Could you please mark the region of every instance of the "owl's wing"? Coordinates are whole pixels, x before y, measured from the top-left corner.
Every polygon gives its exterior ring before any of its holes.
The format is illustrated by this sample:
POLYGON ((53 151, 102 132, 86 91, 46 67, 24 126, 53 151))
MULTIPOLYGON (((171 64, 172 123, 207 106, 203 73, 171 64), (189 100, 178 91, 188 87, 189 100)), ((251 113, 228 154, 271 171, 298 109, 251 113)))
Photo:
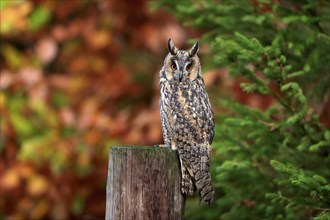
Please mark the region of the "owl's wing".
MULTIPOLYGON (((178 150, 179 155, 182 167, 189 172, 193 182, 200 194, 200 198, 204 200, 205 202, 210 203, 213 197, 214 192, 212 186, 210 172, 210 143, 212 143, 214 134, 214 118, 207 94, 202 81, 201 81, 192 86, 195 87, 173 86, 170 95, 169 101, 167 106, 165 101, 162 109, 166 112, 167 123, 172 130, 170 138, 173 144, 178 150)), ((188 177, 184 182, 183 192, 190 192, 189 184, 191 180, 188 177), (188 182, 188 189, 186 186, 188 182)))
POLYGON ((206 96, 205 100, 206 104, 205 116, 209 119, 203 123, 206 123, 207 125, 207 135, 209 144, 211 145, 213 141, 215 131, 215 127, 214 116, 210 103, 206 93, 205 92, 206 96))
POLYGON ((201 91, 200 90, 199 95, 198 99, 194 101, 197 105, 198 113, 198 122, 197 122, 201 129, 202 130, 206 133, 207 140, 209 144, 212 144, 214 136, 215 131, 214 130, 215 127, 214 116, 205 87, 203 82, 200 87, 201 91))

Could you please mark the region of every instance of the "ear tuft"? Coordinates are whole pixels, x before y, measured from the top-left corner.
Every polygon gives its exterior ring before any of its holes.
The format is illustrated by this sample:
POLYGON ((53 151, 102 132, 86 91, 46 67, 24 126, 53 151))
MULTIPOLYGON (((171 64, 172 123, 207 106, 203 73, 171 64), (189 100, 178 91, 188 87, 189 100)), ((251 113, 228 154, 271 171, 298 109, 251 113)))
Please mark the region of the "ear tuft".
POLYGON ((169 52, 173 55, 176 55, 178 50, 177 48, 172 41, 171 37, 170 39, 169 37, 168 44, 168 48, 169 52))
POLYGON ((196 42, 189 51, 188 53, 190 57, 192 57, 196 55, 198 51, 199 47, 199 46, 198 42, 196 42))

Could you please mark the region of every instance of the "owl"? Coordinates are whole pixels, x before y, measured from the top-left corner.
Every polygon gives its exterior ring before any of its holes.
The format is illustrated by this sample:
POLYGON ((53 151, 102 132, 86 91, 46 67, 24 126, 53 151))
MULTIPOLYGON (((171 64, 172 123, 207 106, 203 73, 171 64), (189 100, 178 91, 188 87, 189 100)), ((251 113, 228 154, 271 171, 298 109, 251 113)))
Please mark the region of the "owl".
POLYGON ((197 41, 190 50, 186 51, 178 49, 174 44, 170 38, 168 44, 168 48, 169 52, 164 61, 164 64, 160 72, 160 111, 163 135, 164 142, 165 146, 178 151, 181 167, 181 190, 184 195, 193 195, 196 189, 199 193, 200 200, 204 200, 208 205, 212 201, 214 193, 212 186, 210 172, 210 156, 211 145, 214 135, 214 118, 202 75, 201 66, 197 54, 199 46, 197 41))

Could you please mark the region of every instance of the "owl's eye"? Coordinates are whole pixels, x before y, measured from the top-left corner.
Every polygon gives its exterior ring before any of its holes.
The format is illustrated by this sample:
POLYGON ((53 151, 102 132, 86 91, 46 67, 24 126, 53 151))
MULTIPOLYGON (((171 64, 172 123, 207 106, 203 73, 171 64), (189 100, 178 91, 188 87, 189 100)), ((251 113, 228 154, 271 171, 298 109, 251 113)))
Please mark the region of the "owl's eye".
POLYGON ((190 65, 187 65, 186 70, 189 71, 192 69, 192 64, 188 64, 190 65))
POLYGON ((172 63, 171 68, 173 69, 171 70, 176 70, 177 68, 175 64, 176 63, 172 63))

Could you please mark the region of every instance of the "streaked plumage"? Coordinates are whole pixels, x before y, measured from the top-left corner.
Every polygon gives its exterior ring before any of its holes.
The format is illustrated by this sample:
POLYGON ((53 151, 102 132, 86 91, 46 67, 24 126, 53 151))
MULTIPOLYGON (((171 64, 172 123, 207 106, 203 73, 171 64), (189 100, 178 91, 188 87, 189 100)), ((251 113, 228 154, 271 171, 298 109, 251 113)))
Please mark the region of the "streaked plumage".
POLYGON ((164 142, 166 146, 179 150, 178 151, 181 164, 182 180, 182 193, 192 195, 197 188, 201 199, 208 203, 212 201, 214 192, 211 184, 210 167, 210 151, 214 133, 214 119, 211 107, 202 76, 200 62, 197 56, 198 46, 198 42, 188 51, 178 50, 170 39, 168 42, 169 53, 165 59, 164 64, 160 72, 160 108, 164 142))

